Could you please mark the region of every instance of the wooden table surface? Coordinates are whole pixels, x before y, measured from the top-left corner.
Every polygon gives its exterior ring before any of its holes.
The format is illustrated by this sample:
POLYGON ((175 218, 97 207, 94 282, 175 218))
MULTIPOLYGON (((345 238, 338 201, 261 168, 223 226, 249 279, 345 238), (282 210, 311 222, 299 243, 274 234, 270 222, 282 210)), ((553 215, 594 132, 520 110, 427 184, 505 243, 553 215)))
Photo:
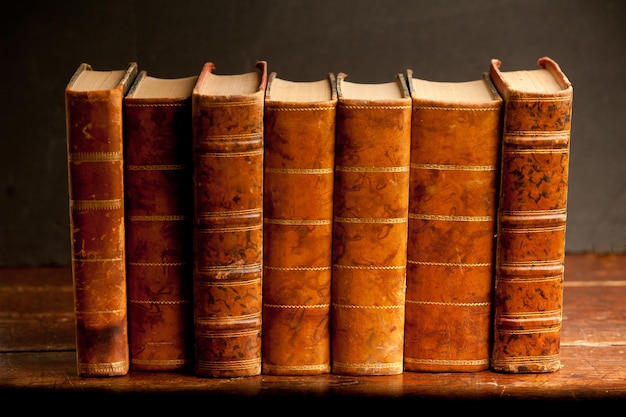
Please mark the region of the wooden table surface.
MULTIPOLYGON (((304 377, 268 376, 228 379, 208 379, 182 373, 131 372, 123 377, 81 378, 76 375, 72 281, 69 267, 0 268, 0 404, 14 403, 24 405, 74 404, 78 399, 94 401, 90 409, 105 407, 118 398, 136 399, 137 408, 146 411, 149 404, 157 410, 164 410, 165 405, 182 404, 214 407, 233 403, 242 412, 248 404, 252 411, 268 405, 277 405, 272 413, 299 414, 284 404, 296 404, 298 410, 328 409, 331 400, 336 411, 341 407, 354 411, 390 401, 390 405, 431 404, 441 407, 475 404, 485 412, 484 399, 497 404, 537 404, 545 411, 550 404, 563 411, 566 403, 578 409, 585 404, 614 404, 626 400, 626 255, 568 254, 566 258, 561 352, 562 370, 546 374, 502 374, 489 371, 473 373, 424 373, 408 372, 395 376, 350 377, 330 374, 304 377)), ((503 412, 503 408, 491 407, 491 411, 503 412)))

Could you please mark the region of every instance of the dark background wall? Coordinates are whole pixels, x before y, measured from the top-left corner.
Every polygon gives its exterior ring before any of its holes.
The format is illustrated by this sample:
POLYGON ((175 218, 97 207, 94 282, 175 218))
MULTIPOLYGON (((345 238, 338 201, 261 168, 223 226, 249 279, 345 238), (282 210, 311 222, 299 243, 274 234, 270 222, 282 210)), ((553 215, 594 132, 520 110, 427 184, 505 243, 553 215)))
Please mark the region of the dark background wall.
POLYGON ((131 60, 154 76, 177 77, 196 75, 207 60, 215 63, 219 74, 249 72, 257 59, 268 60, 269 70, 278 72, 281 78, 304 81, 321 79, 329 72, 347 72, 350 81, 374 83, 390 81, 396 73, 411 67, 416 77, 440 81, 464 81, 476 79, 487 69, 491 58, 501 59, 503 70, 535 69, 537 57, 549 56, 559 63, 574 85, 574 108, 572 132, 566 249, 570 252, 626 252, 626 105, 626 2, 619 0, 444 0, 367 0, 359 1, 247 0, 185 1, 143 0, 73 1, 25 1, 4 3, 0 21, 1 93, 0 132, 0 265, 70 264, 64 88, 78 65, 84 61, 101 70, 124 68, 131 60))

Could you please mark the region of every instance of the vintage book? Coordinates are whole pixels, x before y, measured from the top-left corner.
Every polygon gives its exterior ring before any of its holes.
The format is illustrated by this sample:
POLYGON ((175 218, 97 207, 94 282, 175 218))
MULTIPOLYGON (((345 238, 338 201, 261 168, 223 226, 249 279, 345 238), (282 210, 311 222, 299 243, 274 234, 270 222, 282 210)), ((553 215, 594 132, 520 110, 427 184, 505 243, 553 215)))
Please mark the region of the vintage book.
POLYGON ((403 373, 404 328, 410 148, 411 100, 403 74, 397 74, 394 82, 371 84, 347 82, 345 73, 337 75, 337 114, 333 244, 333 269, 331 281, 331 336, 332 372, 338 374, 367 375, 393 375, 403 373))
POLYGON ((127 283, 130 360, 130 369, 140 371, 177 371, 187 369, 193 362, 192 271, 192 224, 191 137, 191 93, 198 76, 169 79, 153 77, 142 70, 124 99, 124 157, 127 283))
POLYGON ((126 375, 129 369, 129 358, 125 251, 123 152, 123 99, 137 75, 138 65, 133 62, 125 69, 109 71, 96 71, 89 64, 83 63, 77 69, 65 89, 65 106, 68 166, 69 209, 76 331, 77 373, 85 377, 113 376, 126 375))
POLYGON ((204 377, 238 377, 259 375, 261 371, 263 218, 264 93, 267 82, 267 65, 264 60, 256 63, 256 71, 231 75, 214 74, 215 65, 209 62, 204 65, 192 93, 192 137, 194 213, 193 241, 194 261, 193 273, 195 360, 195 374, 204 377))
POLYGON ((501 62, 497 59, 491 60, 490 75, 494 84, 504 101, 501 177, 498 212, 494 309, 494 336, 491 364, 492 370, 513 373, 534 373, 558 371, 560 367, 560 341, 563 305, 563 288, 570 137, 573 87, 556 62, 544 56, 538 60, 538 68, 529 70, 500 71, 501 62))
POLYGON ((271 72, 266 91, 265 104, 264 220, 263 330, 262 373, 276 375, 310 375, 330 372, 330 299, 332 260, 332 238, 335 136, 337 98, 334 74, 329 74, 326 79, 308 82, 284 81, 271 72))
POLYGON ((492 316, 492 294, 494 275, 496 202, 498 194, 499 158, 501 136, 500 127, 502 100, 485 72, 480 79, 464 82, 436 82, 413 77, 412 70, 407 70, 407 79, 412 100, 411 150, 407 260, 407 279, 404 369, 408 371, 437 372, 473 372, 489 369, 490 363, 492 316))

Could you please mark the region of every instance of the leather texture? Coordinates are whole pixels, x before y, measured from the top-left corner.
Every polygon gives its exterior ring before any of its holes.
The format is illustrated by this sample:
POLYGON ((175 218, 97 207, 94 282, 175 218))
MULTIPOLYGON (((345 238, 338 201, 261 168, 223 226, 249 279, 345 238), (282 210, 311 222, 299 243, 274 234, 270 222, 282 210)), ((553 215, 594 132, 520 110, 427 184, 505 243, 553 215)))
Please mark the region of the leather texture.
POLYGON ((265 101, 264 231, 263 350, 262 373, 272 375, 310 375, 330 372, 330 301, 332 258, 332 238, 335 136, 337 99, 334 75, 328 77, 328 101, 282 101, 272 97, 275 72, 269 78, 265 101))
POLYGON ((336 374, 371 375, 395 375, 403 372, 404 319, 405 301, 407 228, 410 138, 411 100, 402 74, 397 77, 399 92, 398 98, 353 99, 342 95, 342 85, 345 75, 341 73, 337 78, 338 101, 337 116, 333 244, 333 270, 331 290, 332 310, 332 372, 336 374))
POLYGON ((129 339, 130 347, 130 369, 141 371, 185 371, 193 362, 192 269, 192 226, 191 107, 191 87, 186 98, 138 98, 133 93, 147 74, 142 71, 124 101, 126 229, 129 339))
POLYGON ((529 92, 512 89, 500 69, 500 60, 492 60, 490 70, 492 80, 505 101, 504 112, 501 183, 499 199, 494 312, 494 343, 492 357, 492 368, 497 371, 516 373, 554 372, 560 369, 560 341, 563 303, 563 288, 569 156, 573 88, 556 62, 548 58, 540 58, 537 65, 551 73, 563 88, 555 93, 529 92))
POLYGON ((404 365, 406 371, 437 372, 474 372, 489 369, 495 239, 502 101, 486 74, 483 79, 473 81, 471 85, 484 86, 485 92, 469 97, 462 94, 468 84, 447 83, 459 93, 455 98, 444 96, 434 97, 426 95, 412 83, 412 72, 408 71, 407 78, 412 99, 411 146, 411 167, 409 199, 409 224, 407 254, 407 283, 404 365))
POLYGON ((114 376, 125 375, 129 367, 125 254, 123 151, 123 125, 122 106, 123 98, 137 74, 137 65, 131 62, 115 88, 101 90, 75 90, 74 86, 78 78, 87 71, 94 71, 89 64, 81 64, 68 84, 65 91, 69 192, 72 268, 75 306, 77 371, 79 376, 88 377, 114 376))
POLYGON ((259 375, 261 370, 263 215, 263 135, 264 97, 267 80, 267 66, 265 61, 258 61, 257 66, 259 77, 258 90, 252 94, 236 95, 216 95, 201 92, 200 85, 213 74, 214 66, 211 62, 204 65, 192 94, 194 227, 193 234, 194 260, 193 286, 194 298, 195 374, 204 377, 234 377, 259 375))

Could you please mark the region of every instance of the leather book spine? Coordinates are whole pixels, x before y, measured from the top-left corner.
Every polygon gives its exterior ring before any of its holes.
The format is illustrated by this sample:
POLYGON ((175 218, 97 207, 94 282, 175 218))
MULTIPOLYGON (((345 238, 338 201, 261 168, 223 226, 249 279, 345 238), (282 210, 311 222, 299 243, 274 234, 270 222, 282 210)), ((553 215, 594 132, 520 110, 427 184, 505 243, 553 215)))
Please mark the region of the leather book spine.
POLYGON ((214 95, 202 93, 198 87, 215 69, 212 63, 205 64, 192 94, 194 226, 193 234, 194 260, 193 285, 194 301, 195 374, 202 377, 241 377, 261 374, 263 215, 263 135, 264 97, 267 78, 266 62, 259 60, 257 67, 261 73, 258 92, 252 94, 238 95, 214 95))
POLYGON ((560 369, 560 345, 563 299, 563 289, 570 135, 573 92, 571 85, 556 63, 548 58, 541 58, 537 63, 553 75, 563 89, 556 92, 527 92, 511 88, 500 72, 500 60, 491 60, 490 74, 494 83, 504 100, 504 113, 500 193, 499 197, 494 310, 494 336, 492 356, 492 370, 513 373, 529 373, 552 372, 560 369))
POLYGON ((267 87, 265 110, 264 219, 263 334, 263 350, 262 373, 273 375, 310 375, 330 372, 330 295, 331 283, 335 129, 336 123, 336 98, 333 75, 329 76, 329 96, 333 97, 329 101, 301 102, 271 100, 272 73, 267 87))
MULTIPOLYGON (((140 371, 177 371, 186 369, 193 363, 192 268, 192 217, 191 144, 191 90, 188 98, 136 98, 129 94, 124 100, 126 227, 129 338, 130 348, 130 369, 140 371)), ((146 72, 142 72, 137 81, 141 81, 146 72)))
POLYGON ((125 255, 123 152, 123 121, 122 108, 123 98, 138 72, 136 64, 132 62, 115 88, 98 90, 83 90, 73 89, 76 80, 83 72, 93 70, 88 64, 82 64, 77 70, 65 90, 70 222, 72 265, 75 310, 77 371, 79 376, 86 377, 118 376, 127 374, 129 367, 125 255))
POLYGON ((347 99, 342 95, 341 84, 345 74, 337 76, 338 103, 337 114, 333 246, 333 270, 331 284, 331 332, 332 372, 336 374, 371 375, 395 375, 403 372, 403 359, 409 176, 411 100, 402 75, 398 75, 399 87, 404 89, 401 99, 347 99))
POLYGON ((492 295, 495 259, 495 224, 498 187, 502 100, 485 73, 482 81, 491 98, 460 102, 452 99, 434 100, 420 97, 419 92, 411 89, 413 102, 408 244, 407 249, 407 282, 404 368, 408 371, 433 372, 474 372, 488 369, 490 365, 492 317, 492 295))

